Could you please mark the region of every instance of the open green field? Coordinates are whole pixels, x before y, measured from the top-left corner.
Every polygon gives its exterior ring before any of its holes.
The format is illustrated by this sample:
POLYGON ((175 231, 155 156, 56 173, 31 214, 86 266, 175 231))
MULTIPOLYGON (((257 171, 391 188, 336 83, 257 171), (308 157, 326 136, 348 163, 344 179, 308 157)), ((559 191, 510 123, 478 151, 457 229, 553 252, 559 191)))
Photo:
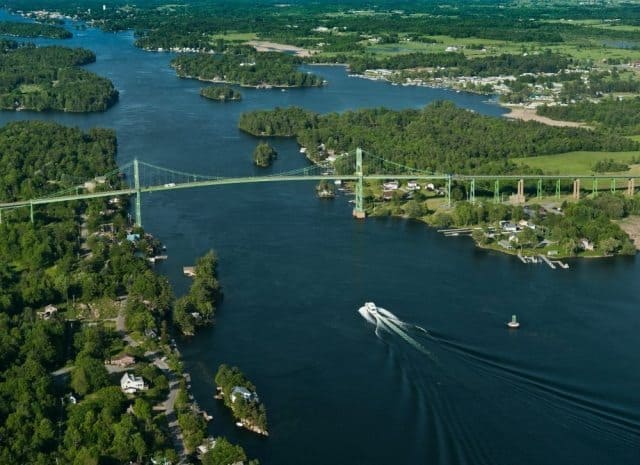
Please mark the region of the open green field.
POLYGON ((237 42, 241 42, 253 40, 257 40, 257 34, 253 33, 229 32, 225 34, 214 34, 210 36, 212 41, 219 39, 223 39, 226 41, 237 42))
MULTIPOLYGON (((640 157, 640 151, 622 152, 595 152, 579 151, 561 154, 535 157, 518 158, 511 160, 515 163, 541 169, 546 173, 550 174, 577 175, 590 175, 595 173, 591 170, 597 161, 610 158, 622 162, 629 162, 633 157, 640 157)), ((631 169, 626 172, 616 174, 640 175, 640 165, 631 165, 631 169)))

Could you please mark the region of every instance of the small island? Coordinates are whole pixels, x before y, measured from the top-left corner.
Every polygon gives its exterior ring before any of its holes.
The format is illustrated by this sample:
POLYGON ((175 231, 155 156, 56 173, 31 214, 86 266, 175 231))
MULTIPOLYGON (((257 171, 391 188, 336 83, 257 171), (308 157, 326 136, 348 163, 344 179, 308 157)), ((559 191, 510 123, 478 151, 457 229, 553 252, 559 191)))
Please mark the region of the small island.
POLYGON ((241 93, 229 86, 208 86, 200 90, 200 95, 205 98, 220 102, 233 101, 240 101, 242 97, 241 93))
POLYGON ((267 167, 271 165, 272 161, 277 158, 277 153, 273 147, 267 143, 261 142, 256 148, 253 153, 253 160, 256 165, 260 167, 267 167))
POLYGON ((215 376, 214 380, 217 386, 217 391, 216 398, 223 400, 226 406, 231 409, 234 417, 242 427, 268 437, 266 409, 263 403, 259 400, 255 387, 237 367, 230 367, 227 365, 221 364, 215 376))
POLYGON ((178 299, 175 304, 173 314, 174 323, 183 335, 193 336, 197 327, 212 323, 216 310, 216 306, 223 296, 217 277, 217 256, 212 250, 197 260, 193 275, 194 281, 186 295, 178 299))

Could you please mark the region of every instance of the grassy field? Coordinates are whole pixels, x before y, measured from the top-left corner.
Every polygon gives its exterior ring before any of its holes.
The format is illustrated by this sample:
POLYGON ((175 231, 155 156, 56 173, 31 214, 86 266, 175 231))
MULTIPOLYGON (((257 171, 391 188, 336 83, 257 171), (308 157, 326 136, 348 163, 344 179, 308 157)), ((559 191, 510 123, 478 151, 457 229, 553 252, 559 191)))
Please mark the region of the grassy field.
POLYGON ((225 41, 238 42, 243 42, 257 39, 257 34, 253 33, 247 33, 229 32, 225 34, 215 34, 210 36, 211 40, 214 41, 218 39, 224 39, 225 41))
MULTIPOLYGON (((554 155, 534 157, 518 158, 511 160, 518 164, 525 164, 531 167, 542 169, 545 173, 552 174, 561 174, 590 175, 595 173, 591 170, 597 161, 610 158, 622 162, 629 162, 631 158, 640 156, 640 151, 624 152, 594 152, 580 151, 554 155)), ((623 173, 614 173, 617 174, 640 175, 640 165, 631 165, 631 169, 623 173)))

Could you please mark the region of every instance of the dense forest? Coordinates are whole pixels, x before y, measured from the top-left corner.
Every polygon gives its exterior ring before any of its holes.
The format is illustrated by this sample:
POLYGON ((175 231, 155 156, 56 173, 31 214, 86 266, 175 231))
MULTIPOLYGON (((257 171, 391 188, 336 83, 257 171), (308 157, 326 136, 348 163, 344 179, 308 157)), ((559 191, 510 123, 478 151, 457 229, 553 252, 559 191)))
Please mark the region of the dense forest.
POLYGON ((253 160, 254 164, 260 167, 267 167, 271 165, 272 161, 277 158, 277 153, 273 147, 267 143, 263 142, 257 145, 253 153, 253 160))
POLYGON ((242 99, 241 93, 231 87, 227 86, 208 86, 201 89, 199 94, 204 97, 212 100, 221 101, 237 101, 242 99))
POLYGON ((635 98, 613 99, 605 99, 599 102, 595 102, 585 101, 565 106, 542 106, 537 109, 537 114, 559 120, 575 121, 584 122, 590 124, 595 124, 614 131, 621 134, 627 134, 632 135, 640 133, 640 96, 635 98))
POLYGON ((53 110, 72 112, 104 111, 118 100, 118 92, 110 81, 78 67, 95 61, 95 53, 84 49, 73 49, 56 46, 36 47, 32 45, 19 46, 4 42, 0 55, 0 108, 7 110, 25 109, 38 111, 53 110))
POLYGON ((59 26, 37 23, 14 22, 4 21, 0 21, 0 35, 6 35, 33 38, 38 37, 43 37, 57 39, 65 39, 73 37, 72 33, 59 26))
POLYGON ((115 168, 114 157, 116 150, 116 138, 113 130, 94 128, 85 133, 75 129, 48 122, 32 122, 12 122, 0 128, 0 199, 7 201, 34 197, 52 193, 73 186, 90 178, 96 173, 107 173, 115 168))
POLYGON ((237 84, 244 86, 308 87, 322 85, 323 81, 320 77, 296 70, 301 60, 291 56, 275 52, 256 53, 251 47, 238 47, 221 54, 184 54, 173 59, 171 63, 180 77, 193 78, 208 81, 216 81, 237 84))
MULTIPOLYGON (((638 143, 617 135, 575 128, 556 128, 533 122, 521 122, 486 116, 456 107, 453 103, 444 101, 431 104, 421 110, 402 110, 374 109, 317 115, 298 108, 256 111, 243 114, 239 121, 239 129, 257 136, 295 136, 311 157, 321 158, 332 152, 339 153, 351 151, 360 146, 376 157, 365 157, 365 170, 369 172, 392 172, 403 169, 389 163, 383 167, 380 158, 416 169, 442 173, 479 173, 494 174, 523 169, 509 163, 509 158, 553 154, 579 150, 602 151, 638 150, 638 143)), ((352 166, 342 168, 339 163, 336 168, 350 170, 352 166)))

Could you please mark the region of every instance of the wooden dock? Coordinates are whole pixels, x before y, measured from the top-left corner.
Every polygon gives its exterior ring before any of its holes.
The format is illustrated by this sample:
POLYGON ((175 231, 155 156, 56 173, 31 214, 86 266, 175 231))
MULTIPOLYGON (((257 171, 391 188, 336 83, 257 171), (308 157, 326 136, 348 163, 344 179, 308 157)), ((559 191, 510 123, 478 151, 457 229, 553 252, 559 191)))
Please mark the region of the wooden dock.
POLYGON ((187 266, 183 267, 183 274, 188 277, 194 277, 196 276, 195 267, 193 266, 187 266))

